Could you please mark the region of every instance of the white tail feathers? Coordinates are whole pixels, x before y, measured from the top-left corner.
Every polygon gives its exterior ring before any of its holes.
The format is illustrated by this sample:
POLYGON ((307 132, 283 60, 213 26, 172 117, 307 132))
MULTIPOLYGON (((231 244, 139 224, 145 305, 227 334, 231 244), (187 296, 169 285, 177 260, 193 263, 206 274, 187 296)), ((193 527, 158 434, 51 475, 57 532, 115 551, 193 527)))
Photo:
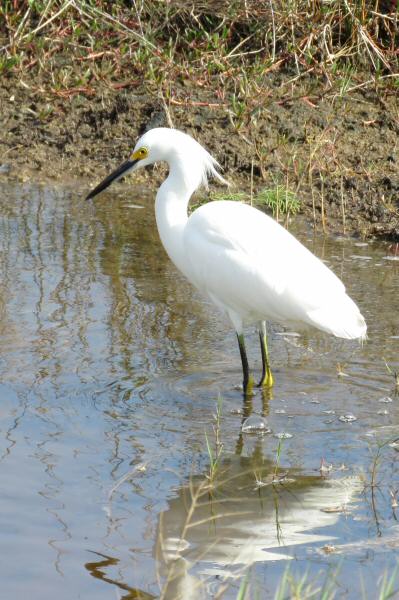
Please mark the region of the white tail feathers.
POLYGON ((348 339, 356 339, 365 340, 367 336, 367 326, 364 318, 356 305, 345 293, 340 300, 335 299, 333 304, 323 306, 308 313, 309 322, 316 327, 337 337, 348 339))

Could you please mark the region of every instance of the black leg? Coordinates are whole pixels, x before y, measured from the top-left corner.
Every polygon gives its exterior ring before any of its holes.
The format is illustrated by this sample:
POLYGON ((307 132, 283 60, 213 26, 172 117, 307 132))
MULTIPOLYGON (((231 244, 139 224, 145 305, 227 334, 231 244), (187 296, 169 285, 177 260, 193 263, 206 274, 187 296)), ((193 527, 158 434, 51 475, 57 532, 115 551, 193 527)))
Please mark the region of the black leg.
POLYGON ((237 334, 237 336, 239 347, 242 364, 243 374, 243 385, 244 395, 248 390, 250 382, 249 366, 245 346, 244 338, 243 334, 237 334))

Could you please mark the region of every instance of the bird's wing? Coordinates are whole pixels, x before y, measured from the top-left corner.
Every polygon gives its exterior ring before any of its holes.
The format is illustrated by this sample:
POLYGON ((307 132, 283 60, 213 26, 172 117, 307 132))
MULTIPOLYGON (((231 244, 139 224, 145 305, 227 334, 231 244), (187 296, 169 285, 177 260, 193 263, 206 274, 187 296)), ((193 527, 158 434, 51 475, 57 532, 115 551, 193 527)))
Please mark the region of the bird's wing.
MULTIPOLYGON (((196 210, 190 217, 185 228, 184 244, 190 266, 189 279, 201 290, 239 314, 258 315, 282 321, 309 321, 309 314, 326 307, 346 296, 344 286, 338 277, 284 228, 262 212, 244 204, 228 201, 210 202, 196 210)), ((320 324, 315 322, 316 326, 322 328, 320 324)))

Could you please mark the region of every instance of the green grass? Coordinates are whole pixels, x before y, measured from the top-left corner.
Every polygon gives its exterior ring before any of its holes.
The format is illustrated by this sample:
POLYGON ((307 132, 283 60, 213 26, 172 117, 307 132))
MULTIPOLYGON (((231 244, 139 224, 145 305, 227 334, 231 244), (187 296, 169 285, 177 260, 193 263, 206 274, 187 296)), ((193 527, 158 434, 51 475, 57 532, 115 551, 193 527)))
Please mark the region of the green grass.
MULTIPOLYGON (((280 216, 296 215, 301 210, 301 204, 296 194, 285 187, 285 186, 278 184, 271 188, 265 188, 254 194, 252 198, 252 204, 260 208, 265 208, 272 212, 273 216, 278 220, 280 216)), ((210 193, 210 200, 226 200, 237 201, 247 203, 251 203, 251 198, 249 194, 239 191, 235 192, 230 190, 219 192, 220 191, 210 193)))
MULTIPOLYGON (((274 596, 274 600, 337 600, 341 597, 342 589, 338 582, 339 571, 339 567, 328 571, 324 578, 324 582, 321 581, 321 577, 312 578, 307 571, 301 576, 296 576, 292 574, 289 566, 285 571, 278 586, 274 596)), ((378 600, 388 600, 397 597, 399 590, 399 569, 397 565, 390 574, 386 570, 382 576, 381 581, 378 587, 378 600)), ((364 591, 361 594, 361 581, 357 581, 351 580, 351 590, 359 589, 359 599, 364 600, 373 600, 373 598, 364 591)))
POLYGON ((249 197, 247 193, 239 191, 235 192, 231 190, 221 191, 223 192, 216 191, 212 191, 210 195, 210 199, 215 201, 226 200, 241 202, 249 202, 249 197))
POLYGON ((391 368, 388 364, 385 359, 382 360, 384 360, 387 371, 392 378, 393 378, 394 386, 394 392, 395 394, 399 394, 399 371, 396 371, 392 369, 391 368))
POLYGON ((221 425, 222 411, 222 407, 223 401, 221 395, 219 395, 215 414, 213 415, 214 421, 213 427, 214 439, 214 444, 209 440, 206 430, 205 433, 206 446, 209 460, 209 471, 207 478, 211 487, 213 486, 218 469, 223 449, 223 445, 220 438, 221 433, 220 429, 221 425))
POLYGON ((296 77, 309 73, 321 78, 341 96, 367 79, 395 78, 398 68, 397 48, 399 44, 398 8, 393 0, 337 0, 333 2, 309 2, 302 0, 260 2, 253 0, 232 2, 228 0, 185 2, 178 0, 145 0, 135 3, 105 0, 5 0, 0 7, 0 72, 36 76, 40 74, 40 89, 57 94, 91 93, 100 84, 123 87, 140 83, 161 88, 179 103, 186 80, 218 93, 220 103, 226 105, 236 130, 255 117, 267 97, 267 74, 282 69, 296 77))
POLYGON ((266 188, 260 191, 254 198, 254 203, 261 207, 265 207, 272 211, 274 217, 278 220, 279 216, 282 215, 288 216, 297 214, 300 210, 301 206, 300 202, 295 193, 281 185, 277 184, 272 188, 266 188))
POLYGON ((398 565, 389 576, 387 572, 384 573, 382 579, 380 587, 378 600, 387 600, 395 598, 399 592, 398 578, 399 570, 398 565))

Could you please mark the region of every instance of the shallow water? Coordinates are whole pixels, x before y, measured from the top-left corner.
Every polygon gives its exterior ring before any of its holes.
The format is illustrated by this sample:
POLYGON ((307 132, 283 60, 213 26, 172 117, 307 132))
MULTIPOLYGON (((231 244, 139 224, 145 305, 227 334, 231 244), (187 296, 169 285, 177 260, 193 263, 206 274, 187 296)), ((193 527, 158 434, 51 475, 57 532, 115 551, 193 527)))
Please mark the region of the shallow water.
MULTIPOLYGON (((6 185, 1 190, 0 394, 0 510, 2 595, 7 598, 58 599, 153 598, 234 598, 248 566, 253 594, 272 598, 287 567, 292 578, 308 572, 308 581, 316 586, 334 574, 339 597, 358 597, 362 583, 368 598, 375 598, 383 572, 391 573, 398 557, 398 511, 391 503, 399 486, 397 449, 386 444, 377 456, 378 445, 398 436, 399 402, 386 363, 397 372, 399 340, 399 261, 393 261, 387 244, 360 245, 349 239, 324 239, 302 225, 295 233, 340 275, 368 321, 369 341, 362 346, 314 332, 296 338, 274 325, 269 339, 276 384, 271 395, 257 393, 244 407, 240 392, 241 368, 235 336, 226 320, 177 273, 163 251, 156 232, 152 199, 143 192, 113 192, 87 204, 79 191, 6 185), (215 448, 215 412, 219 395, 222 399, 219 436, 223 446, 217 469, 211 474, 205 432, 211 447, 215 448), (270 434, 242 434, 241 425, 249 413, 267 418, 270 434), (353 413, 357 420, 339 419, 353 413), (279 432, 293 435, 279 440, 279 432)), ((260 363, 256 332, 248 332, 250 360, 258 371, 260 363)))

